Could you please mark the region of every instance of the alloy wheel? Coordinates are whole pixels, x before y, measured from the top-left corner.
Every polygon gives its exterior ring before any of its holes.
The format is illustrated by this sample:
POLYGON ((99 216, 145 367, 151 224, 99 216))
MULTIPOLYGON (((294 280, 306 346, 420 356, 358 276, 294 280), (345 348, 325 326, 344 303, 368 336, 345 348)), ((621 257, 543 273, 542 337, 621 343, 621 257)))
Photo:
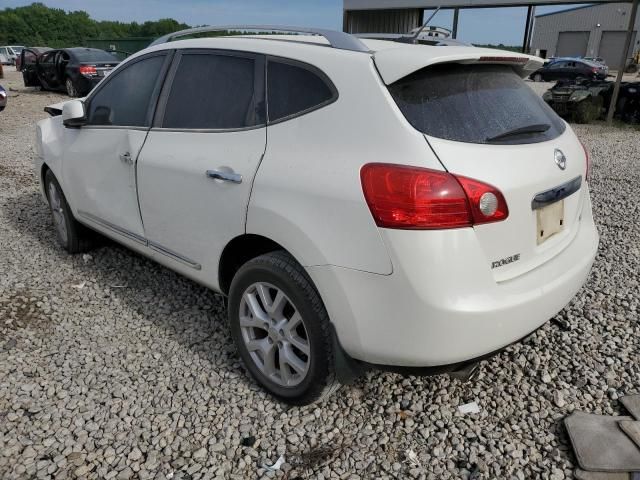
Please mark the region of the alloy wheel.
POLYGON ((243 342, 251 358, 262 375, 279 386, 292 387, 298 385, 305 379, 309 369, 311 356, 309 339, 303 318, 294 304, 281 289, 269 283, 257 282, 247 288, 241 298, 239 313, 240 328, 243 342))
POLYGON ((61 195, 53 182, 50 182, 48 187, 49 201, 53 217, 54 225, 63 244, 67 243, 68 236, 64 208, 63 210, 61 195))
POLYGON ((76 91, 72 81, 70 78, 67 78, 66 83, 65 81, 67 93, 69 97, 76 97, 76 91))

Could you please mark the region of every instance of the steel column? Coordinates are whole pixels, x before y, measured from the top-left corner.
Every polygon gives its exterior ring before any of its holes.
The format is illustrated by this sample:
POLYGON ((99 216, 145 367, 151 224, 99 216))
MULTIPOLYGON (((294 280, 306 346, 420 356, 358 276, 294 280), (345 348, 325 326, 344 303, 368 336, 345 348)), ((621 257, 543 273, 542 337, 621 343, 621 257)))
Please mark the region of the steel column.
POLYGON ((452 32, 452 38, 455 39, 457 38, 458 28, 459 12, 459 8, 455 8, 454 11, 453 21, 452 32))
POLYGON ((607 115, 607 123, 611 124, 614 116, 616 106, 622 79, 631 44, 638 8, 640 0, 634 0, 632 5, 631 12, 629 19, 628 28, 626 34, 625 45, 623 49, 621 65, 618 70, 613 93, 611 99, 607 115))
POLYGON ((527 53, 528 40, 530 32, 531 19, 533 10, 533 5, 528 5, 527 15, 523 40, 522 47, 522 51, 523 53, 527 53))

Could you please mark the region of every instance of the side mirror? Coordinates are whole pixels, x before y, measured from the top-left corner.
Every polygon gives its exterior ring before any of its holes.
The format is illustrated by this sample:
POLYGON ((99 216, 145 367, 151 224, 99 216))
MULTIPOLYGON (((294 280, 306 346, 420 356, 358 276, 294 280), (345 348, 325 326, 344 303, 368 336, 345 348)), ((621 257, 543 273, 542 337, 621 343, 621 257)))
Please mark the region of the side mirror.
POLYGON ((70 128, 78 128, 87 123, 84 104, 81 100, 72 100, 64 103, 61 116, 64 126, 70 128))

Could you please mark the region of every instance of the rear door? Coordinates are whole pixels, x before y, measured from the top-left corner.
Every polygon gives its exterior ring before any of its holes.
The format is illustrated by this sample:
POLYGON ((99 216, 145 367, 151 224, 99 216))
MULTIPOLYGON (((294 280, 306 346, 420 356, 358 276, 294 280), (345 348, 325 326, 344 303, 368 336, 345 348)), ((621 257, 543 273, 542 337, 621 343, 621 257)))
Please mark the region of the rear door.
POLYGON ((487 263, 497 281, 507 280, 530 270, 550 259, 568 245, 577 232, 585 189, 586 160, 584 151, 574 134, 540 97, 533 92, 508 65, 460 65, 451 63, 425 68, 388 86, 391 94, 409 122, 425 135, 426 140, 447 170, 455 174, 473 178, 497 187, 503 194, 508 204, 509 214, 507 220, 473 227, 486 256, 487 263))
POLYGON ((246 213, 253 180, 265 150, 266 143, 264 57, 256 54, 210 50, 185 50, 177 53, 169 78, 164 87, 158 113, 140 156, 137 170, 140 207, 149 246, 156 252, 158 260, 187 275, 214 286, 218 283, 218 262, 223 249, 230 240, 245 232, 246 213))

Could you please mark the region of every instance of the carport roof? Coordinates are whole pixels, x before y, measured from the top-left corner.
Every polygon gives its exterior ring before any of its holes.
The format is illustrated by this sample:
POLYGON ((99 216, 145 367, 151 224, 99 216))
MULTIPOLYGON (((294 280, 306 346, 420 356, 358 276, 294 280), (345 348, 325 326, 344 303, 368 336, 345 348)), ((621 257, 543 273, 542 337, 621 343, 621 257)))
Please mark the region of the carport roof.
MULTIPOLYGON (((444 9, 449 8, 481 8, 490 7, 523 6, 536 5, 534 6, 549 5, 583 4, 585 0, 344 0, 344 10, 365 10, 388 9, 413 9, 417 8, 432 9, 439 7, 444 9)), ((631 3, 632 0, 601 0, 594 3, 631 3)))

